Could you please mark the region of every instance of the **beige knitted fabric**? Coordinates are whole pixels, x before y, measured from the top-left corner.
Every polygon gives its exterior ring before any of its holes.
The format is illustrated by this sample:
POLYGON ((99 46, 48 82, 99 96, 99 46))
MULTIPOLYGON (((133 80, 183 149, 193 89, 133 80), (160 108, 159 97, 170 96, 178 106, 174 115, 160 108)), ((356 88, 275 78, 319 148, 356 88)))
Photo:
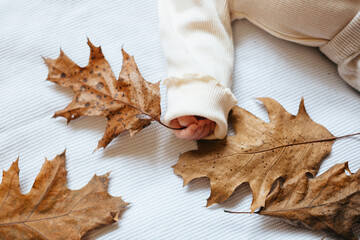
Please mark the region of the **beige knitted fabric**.
POLYGON ((299 1, 281 0, 159 0, 160 30, 164 53, 168 64, 168 77, 163 81, 167 88, 167 110, 164 117, 164 122, 168 124, 174 118, 187 115, 198 115, 215 121, 217 125, 213 135, 207 138, 224 138, 227 132, 227 117, 230 110, 237 102, 230 90, 233 69, 234 49, 232 38, 231 21, 244 18, 268 32, 280 38, 308 46, 319 47, 322 52, 338 65, 340 76, 356 89, 360 90, 360 59, 359 55, 360 47, 360 0, 305 0, 299 1))

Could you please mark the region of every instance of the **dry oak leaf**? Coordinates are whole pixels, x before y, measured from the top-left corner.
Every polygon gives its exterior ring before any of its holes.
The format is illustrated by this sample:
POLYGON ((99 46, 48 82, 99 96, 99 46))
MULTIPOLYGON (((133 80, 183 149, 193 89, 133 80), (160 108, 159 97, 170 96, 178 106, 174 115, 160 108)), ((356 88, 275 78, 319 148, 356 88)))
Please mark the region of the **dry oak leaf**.
POLYGON ((265 208, 260 209, 259 214, 280 217, 285 219, 296 225, 301 225, 334 233, 346 239, 357 239, 352 232, 352 225, 360 220, 360 169, 354 174, 350 172, 347 163, 337 164, 321 175, 315 178, 309 180, 305 171, 300 172, 283 184, 282 188, 278 182, 275 189, 269 196, 266 201, 265 208), (349 171, 349 176, 344 172, 349 171))
POLYGON ((9 239, 13 240, 22 239, 33 239, 42 240, 49 239, 53 240, 60 239, 80 239, 87 232, 91 230, 117 221, 120 214, 124 211, 127 204, 118 197, 113 197, 107 193, 108 179, 108 174, 101 176, 94 176, 88 184, 81 189, 77 190, 71 190, 67 188, 67 182, 66 178, 67 172, 65 168, 65 152, 50 161, 46 160, 36 178, 31 190, 28 194, 23 195, 20 190, 19 183, 19 175, 18 160, 13 162, 9 170, 3 173, 3 178, 0 187, 0 239, 9 239))
POLYGON ((122 67, 118 81, 115 77, 108 62, 105 58, 100 47, 95 47, 88 39, 88 44, 90 48, 90 56, 88 65, 85 67, 81 67, 76 64, 60 50, 60 56, 56 59, 43 58, 49 69, 47 80, 56 83, 61 86, 70 88, 75 94, 71 103, 64 109, 56 112, 54 117, 60 116, 66 118, 68 123, 72 120, 79 118, 81 116, 100 116, 107 117, 108 121, 104 135, 98 144, 97 149, 106 147, 113 139, 126 130, 129 130, 131 136, 138 132, 150 124, 152 120, 160 121, 161 110, 160 105, 160 99, 159 82, 153 84, 145 80, 140 73, 133 57, 129 55, 122 49, 123 59, 122 67), (142 118, 142 114, 146 115, 151 118, 142 118))
POLYGON ((236 136, 227 136, 224 140, 198 141, 198 149, 181 154, 177 164, 173 166, 174 172, 182 177, 184 181, 184 186, 193 179, 203 177, 209 177, 211 186, 211 194, 207 202, 207 206, 225 201, 241 183, 249 183, 253 196, 251 207, 252 212, 263 206, 273 184, 278 178, 286 179, 298 171, 305 170, 315 176, 323 159, 330 153, 333 141, 300 144, 312 140, 330 138, 334 136, 324 127, 312 121, 306 112, 303 99, 301 101, 298 114, 294 116, 289 113, 277 102, 270 98, 260 98, 269 113, 270 123, 266 123, 247 111, 237 106, 234 107, 230 116, 230 120, 236 132, 236 136))

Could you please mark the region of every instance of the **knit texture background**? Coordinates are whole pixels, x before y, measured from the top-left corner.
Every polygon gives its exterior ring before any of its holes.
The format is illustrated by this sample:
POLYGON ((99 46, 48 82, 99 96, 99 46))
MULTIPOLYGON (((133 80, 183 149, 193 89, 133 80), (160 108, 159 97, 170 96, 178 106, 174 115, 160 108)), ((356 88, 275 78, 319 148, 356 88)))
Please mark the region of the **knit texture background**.
MULTIPOLYGON (((106 150, 93 151, 104 132, 106 119, 94 117, 81 118, 72 122, 67 127, 65 118, 51 119, 54 112, 65 107, 72 99, 71 91, 57 86, 53 83, 45 81, 48 70, 41 57, 57 58, 60 47, 74 61, 81 66, 87 65, 89 54, 86 36, 96 45, 100 45, 116 76, 119 74, 122 62, 121 47, 134 56, 145 79, 155 82, 166 77, 166 67, 160 43, 156 1, 141 0, 101 1, 38 1, 2 0, 0 6, 0 168, 6 170, 19 155, 21 191, 27 194, 46 157, 50 160, 66 148, 69 188, 76 189, 83 187, 95 173, 102 174, 111 171, 109 193, 115 196, 123 196, 124 201, 132 203, 119 222, 88 234, 85 239, 321 239, 325 234, 321 232, 297 228, 277 219, 255 215, 226 214, 222 210, 248 211, 252 199, 249 187, 245 183, 223 204, 205 208, 206 200, 210 193, 208 179, 195 180, 182 189, 182 179, 174 174, 171 166, 175 164, 180 153, 196 148, 195 142, 177 139, 166 129, 155 123, 131 138, 127 134, 123 134, 110 144, 106 150)), ((236 58, 233 79, 233 91, 241 106, 268 122, 266 110, 255 98, 260 97, 271 97, 277 100, 292 114, 296 114, 301 97, 305 97, 305 104, 312 119, 323 125, 336 136, 360 131, 360 94, 345 83, 338 75, 336 65, 332 63, 316 49, 302 46, 277 39, 244 20, 233 23, 234 40, 236 48, 236 58)), ((320 172, 324 172, 335 163, 349 161, 350 169, 355 172, 360 166, 360 137, 336 140, 331 154, 322 164, 320 172)), ((165 111, 165 89, 162 88, 162 104, 165 111)), ((360 225, 355 225, 354 230, 360 237, 360 225)))

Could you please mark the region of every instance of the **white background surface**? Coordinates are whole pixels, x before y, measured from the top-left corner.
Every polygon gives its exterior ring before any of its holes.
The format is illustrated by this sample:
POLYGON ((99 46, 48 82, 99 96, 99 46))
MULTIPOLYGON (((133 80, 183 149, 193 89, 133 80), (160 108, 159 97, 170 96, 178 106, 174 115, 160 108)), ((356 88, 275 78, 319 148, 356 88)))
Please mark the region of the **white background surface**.
MULTIPOLYGON (((166 68, 159 37, 156 1, 137 0, 99 1, 26 1, 2 0, 0 7, 0 169, 8 169, 11 163, 19 156, 21 189, 24 194, 28 192, 46 157, 50 160, 67 147, 67 163, 69 187, 74 190, 83 187, 95 173, 101 175, 111 170, 109 192, 115 196, 120 196, 131 205, 118 223, 93 231, 85 239, 293 239, 321 239, 325 234, 321 232, 296 228, 276 219, 262 216, 226 214, 223 209, 248 212, 252 197, 249 187, 243 184, 224 204, 205 208, 206 200, 210 193, 208 179, 193 180, 187 187, 182 188, 182 179, 174 174, 171 166, 177 162, 179 154, 196 147, 195 143, 177 139, 167 130, 155 123, 131 138, 127 134, 123 134, 110 144, 107 149, 92 153, 104 132, 106 119, 93 117, 80 118, 67 126, 65 118, 51 119, 54 112, 65 107, 72 99, 72 92, 46 81, 47 69, 40 56, 57 58, 60 46, 68 56, 81 66, 87 65, 89 50, 85 40, 87 36, 96 45, 100 45, 116 76, 120 73, 121 63, 121 45, 134 56, 145 79, 154 82, 166 77, 166 68)), ((317 50, 276 39, 244 20, 233 24, 236 53, 233 90, 241 106, 267 121, 266 110, 254 98, 259 97, 271 97, 277 100, 292 114, 296 114, 301 96, 304 96, 308 113, 315 121, 324 125, 336 136, 360 131, 360 94, 348 86, 337 74, 336 66, 317 50)), ((335 163, 349 161, 350 169, 355 172, 360 166, 360 137, 335 141, 331 155, 323 163, 319 172, 323 172, 335 163)), ((355 233, 360 237, 360 225, 355 225, 355 233)))

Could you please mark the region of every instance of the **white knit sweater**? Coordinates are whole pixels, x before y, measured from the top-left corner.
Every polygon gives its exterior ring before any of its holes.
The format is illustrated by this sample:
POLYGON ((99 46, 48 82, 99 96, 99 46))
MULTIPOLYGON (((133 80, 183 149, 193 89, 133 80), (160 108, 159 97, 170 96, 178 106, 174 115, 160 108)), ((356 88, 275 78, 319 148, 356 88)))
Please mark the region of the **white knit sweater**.
POLYGON ((168 77, 163 81, 167 88, 167 108, 164 118, 166 124, 178 117, 188 115, 198 115, 212 120, 217 123, 214 134, 207 138, 224 138, 227 132, 227 117, 230 110, 236 103, 236 99, 230 90, 234 59, 234 51, 231 24, 233 20, 246 18, 251 22, 277 37, 290 41, 309 46, 317 47, 334 62, 338 65, 339 73, 341 77, 356 89, 360 91, 360 0, 304 0, 300 1, 278 0, 159 0, 159 14, 160 30, 164 53, 168 64, 168 77))

